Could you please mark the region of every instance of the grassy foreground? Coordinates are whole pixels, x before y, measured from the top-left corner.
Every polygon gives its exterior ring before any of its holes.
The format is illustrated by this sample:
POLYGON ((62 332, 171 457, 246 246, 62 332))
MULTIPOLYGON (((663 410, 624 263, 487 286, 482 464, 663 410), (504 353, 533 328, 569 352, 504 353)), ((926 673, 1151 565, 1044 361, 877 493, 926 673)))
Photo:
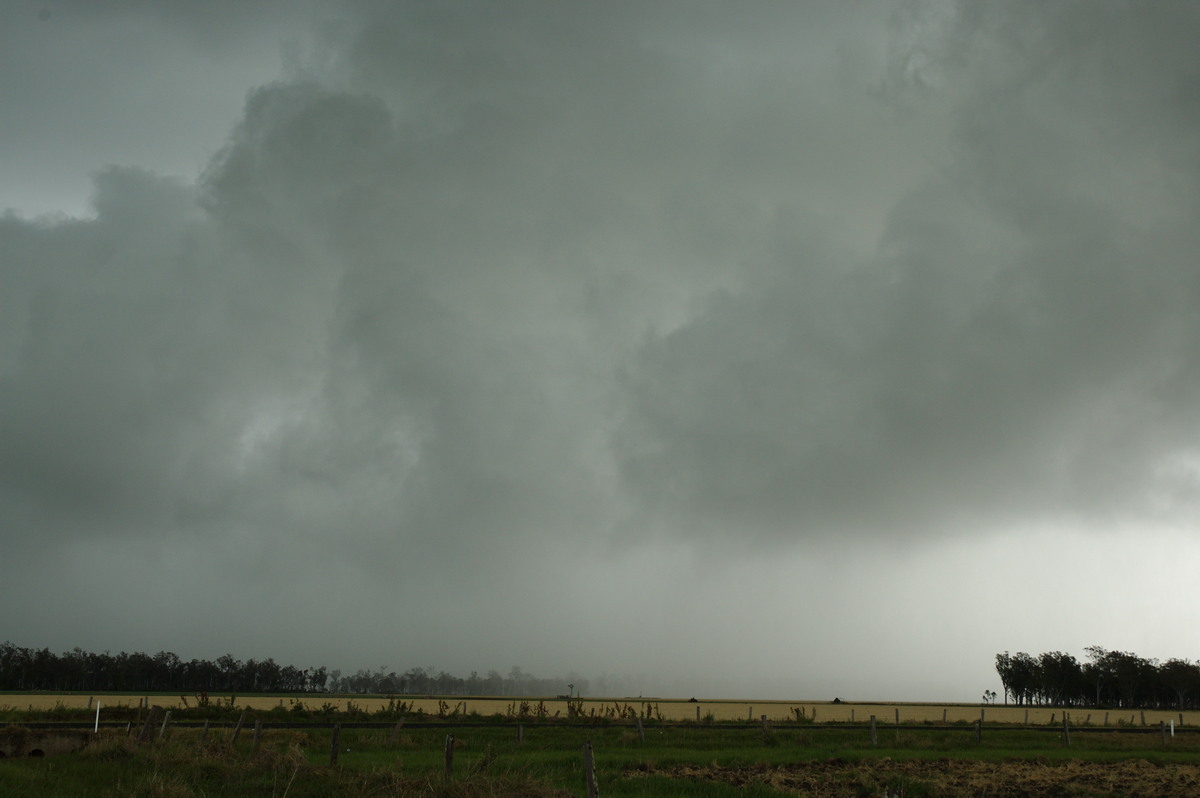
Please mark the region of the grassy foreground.
POLYGON ((332 730, 326 726, 264 730, 256 747, 250 729, 244 729, 235 744, 228 729, 171 728, 165 738, 140 745, 122 730, 105 730, 82 751, 57 756, 0 759, 0 795, 17 797, 194 798, 205 796, 296 798, 323 796, 586 796, 582 746, 591 741, 601 796, 915 796, 1006 795, 1141 796, 1197 794, 1200 789, 1200 734, 1177 735, 1164 746, 1159 735, 1073 731, 1069 749, 1062 738, 1049 732, 1001 727, 987 728, 979 742, 968 728, 880 728, 876 747, 864 725, 828 727, 798 723, 761 728, 645 722, 643 741, 632 723, 615 723, 578 726, 550 723, 523 725, 523 740, 517 741, 517 724, 491 725, 465 720, 438 726, 341 730, 337 766, 330 765, 332 730), (451 774, 445 775, 446 739, 454 734, 451 774))

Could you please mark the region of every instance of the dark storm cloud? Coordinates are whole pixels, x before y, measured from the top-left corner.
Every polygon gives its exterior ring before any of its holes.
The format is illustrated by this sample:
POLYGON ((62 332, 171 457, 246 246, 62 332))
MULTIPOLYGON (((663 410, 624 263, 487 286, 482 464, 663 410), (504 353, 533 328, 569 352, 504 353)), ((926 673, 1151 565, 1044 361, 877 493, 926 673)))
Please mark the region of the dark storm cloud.
MULTIPOLYGON (((924 67, 936 93, 953 96, 951 156, 944 172, 894 206, 877 256, 853 263, 809 241, 784 239, 774 250, 775 270, 737 294, 718 296, 682 327, 654 338, 638 358, 629 383, 632 399, 622 459, 628 484, 674 524, 710 528, 713 535, 746 528, 791 537, 846 529, 891 534, 988 521, 1061 516, 1134 517, 1195 506, 1196 484, 1179 479, 1180 461, 1193 459, 1197 444, 1196 304, 1200 283, 1193 257, 1197 147, 1190 131, 1197 105, 1195 67, 1187 40, 1197 21, 1193 7, 1038 7, 1018 4, 995 9, 968 8, 953 25, 947 50, 924 67)), ((797 216, 784 235, 806 226, 797 216)))
MULTIPOLYGON (((1192 445, 1196 274, 1186 258, 1193 171, 1185 6, 1150 14, 1110 7, 1083 33, 1068 8, 1042 13, 1022 7, 936 19, 874 73, 833 58, 815 78, 764 26, 736 23, 716 37, 706 25, 730 19, 706 5, 688 25, 654 14, 505 13, 482 26, 471 9, 389 9, 347 38, 334 81, 370 87, 369 94, 298 81, 252 93, 241 125, 205 174, 200 208, 191 189, 127 170, 110 170, 97 185, 95 221, 41 227, 9 219, 10 236, 30 248, 15 282, 20 366, 9 367, 5 459, 12 484, 38 495, 70 485, 68 505, 179 516, 234 490, 225 474, 240 456, 239 480, 270 492, 310 482, 334 494, 364 490, 377 535, 441 539, 550 534, 581 512, 589 527, 660 522, 679 528, 805 536, 1010 514, 1141 510, 1162 468, 1192 445), (851 171, 871 154, 836 140, 848 120, 889 119, 879 95, 950 109, 943 167, 902 196, 895 181, 851 171), (850 243, 854 204, 819 207, 826 187, 853 198, 881 190, 897 194, 875 253, 861 256, 850 243), (919 48, 927 56, 919 74, 884 71, 919 48), (829 86, 854 90, 834 109, 822 104, 829 86), (620 489, 629 518, 600 509, 620 489), (747 59, 746 42, 758 36, 764 47, 747 59)), ((785 16, 817 48, 805 25, 836 31, 839 20, 823 9, 785 16)))
MULTIPOLYGON (((314 42, 290 51, 286 75, 248 90, 240 117, 194 181, 112 166, 96 174, 92 219, 0 219, 0 512, 9 589, 31 584, 33 559, 76 583, 96 564, 124 576, 164 567, 151 583, 175 595, 121 623, 134 630, 168 614, 185 618, 200 645, 277 645, 250 653, 341 664, 274 627, 279 613, 299 613, 332 632, 324 644, 369 666, 398 640, 453 667, 581 667, 579 656, 614 670, 703 658, 709 628, 738 616, 746 640, 790 620, 777 613, 747 621, 739 598, 698 588, 694 578, 744 542, 747 560, 730 560, 734 584, 753 578, 753 543, 779 554, 800 540, 857 554, 884 538, 921 544, 940 536, 1075 518, 1171 523, 1195 506, 1198 457, 1196 207, 1198 74, 1191 55, 1198 14, 1190 4, 912 5, 904 11, 837 3, 762 7, 629 5, 387 3, 321 6, 314 42), (240 619, 224 630, 204 626, 211 613, 240 619), (705 609, 671 637, 690 605, 705 609)), ((206 51, 273 36, 265 18, 183 11, 127 5, 121 13, 206 51)), ((767 606, 791 577, 783 563, 752 601, 767 606)), ((136 600, 125 586, 108 598, 116 607, 136 600)))

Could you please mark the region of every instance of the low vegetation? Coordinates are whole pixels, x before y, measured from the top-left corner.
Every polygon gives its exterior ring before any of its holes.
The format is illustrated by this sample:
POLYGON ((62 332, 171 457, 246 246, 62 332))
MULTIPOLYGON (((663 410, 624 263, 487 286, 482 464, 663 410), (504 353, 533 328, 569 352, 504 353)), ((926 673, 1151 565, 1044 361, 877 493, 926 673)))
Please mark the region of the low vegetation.
MULTIPOLYGON (((242 796, 297 798, 305 796, 586 796, 582 748, 590 741, 601 796, 930 796, 1003 795, 1144 796, 1193 794, 1200 781, 1200 734, 1189 728, 1167 738, 1154 729, 1071 729, 1069 739, 1049 728, 986 724, 978 737, 973 724, 878 726, 874 743, 868 723, 819 724, 803 719, 768 724, 659 721, 656 717, 538 718, 534 702, 527 717, 452 715, 415 717, 358 728, 342 713, 335 759, 333 726, 318 715, 274 711, 249 713, 235 736, 228 712, 204 725, 146 724, 146 713, 133 709, 125 726, 107 727, 82 751, 57 756, 0 759, 0 795, 33 798, 64 795, 103 798, 242 796), (305 721, 295 728, 280 728, 281 718, 305 721), (139 732, 149 728, 148 741, 138 743, 139 732)), ((87 713, 65 709, 47 712, 5 711, 4 722, 17 724, 56 720, 78 729, 87 713)), ((192 708, 176 715, 191 722, 219 710, 192 708)))

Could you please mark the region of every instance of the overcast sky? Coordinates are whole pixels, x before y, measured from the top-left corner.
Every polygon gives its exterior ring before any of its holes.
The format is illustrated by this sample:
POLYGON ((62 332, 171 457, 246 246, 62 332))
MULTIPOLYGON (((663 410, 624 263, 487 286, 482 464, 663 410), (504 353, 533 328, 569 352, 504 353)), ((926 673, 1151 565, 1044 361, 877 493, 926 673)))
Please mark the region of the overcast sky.
POLYGON ((303 667, 472 670, 623 677, 622 688, 660 695, 970 701, 999 686, 992 659, 1001 650, 1082 652, 1090 644, 1161 658, 1200 658, 1200 260, 1200 5, 1192 2, 442 2, 153 2, 149 0, 6 0, 0 4, 0 634, 19 646, 271 658, 303 667))

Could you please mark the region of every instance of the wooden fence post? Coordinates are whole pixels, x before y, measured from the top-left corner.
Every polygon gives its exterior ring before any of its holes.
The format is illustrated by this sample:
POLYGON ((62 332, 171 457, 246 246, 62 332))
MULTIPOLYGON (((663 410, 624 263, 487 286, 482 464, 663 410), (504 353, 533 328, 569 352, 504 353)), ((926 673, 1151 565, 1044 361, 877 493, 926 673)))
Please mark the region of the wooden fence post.
POLYGON ((454 734, 447 734, 445 741, 444 764, 444 771, 445 779, 448 780, 451 778, 454 752, 454 734))
POLYGON ((1109 712, 1105 712, 1104 719, 1104 725, 1106 728, 1109 724, 1109 712))
POLYGON ((1070 747, 1070 735, 1067 716, 1065 712, 1064 712, 1062 720, 1062 725, 1064 740, 1067 747, 1070 747))
POLYGON ((981 707, 980 722, 982 723, 985 721, 985 717, 986 709, 981 707))
POLYGON ((1028 708, 1026 708, 1024 714, 1024 725, 1028 726, 1029 722, 1029 712, 1028 708))
POLYGON ((762 731, 765 735, 769 731, 768 726, 768 719, 766 714, 762 714, 760 718, 762 731))
POLYGON ((982 721, 978 720, 974 722, 975 740, 976 744, 981 744, 981 735, 982 721))
POLYGON ((895 709, 895 724, 898 726, 900 723, 900 711, 897 706, 895 709))
POLYGON ((695 711, 696 717, 696 722, 699 723, 701 719, 701 711, 699 706, 698 704, 695 708, 696 712, 695 711))
POLYGON ((150 742, 153 729, 159 724, 159 720, 162 716, 164 712, 163 706, 155 705, 150 709, 137 741, 141 743, 146 743, 150 742))
POLYGON ((594 759, 592 745, 589 740, 583 744, 583 760, 587 794, 588 798, 598 798, 599 793, 596 779, 594 759))
POLYGON ((162 723, 158 733, 158 739, 164 739, 168 730, 171 714, 171 710, 166 710, 162 723))
POLYGON ((231 734, 230 743, 231 745, 235 744, 240 733, 246 714, 247 710, 242 710, 231 734))
POLYGON ((1143 727, 1146 726, 1145 710, 1141 710, 1141 724, 1143 727))
POLYGON ((850 722, 853 723, 855 722, 855 709, 851 707, 850 712, 850 722))
POLYGON ((206 719, 203 726, 202 731, 201 740, 204 741, 206 740, 209 732, 210 721, 206 719))
POLYGON ((398 739, 400 731, 405 721, 402 718, 394 727, 389 737, 388 743, 391 745, 396 743, 398 739))
POLYGON ((644 742, 645 740, 644 730, 641 718, 640 716, 635 715, 635 722, 640 742, 644 742))
POLYGON ((330 757, 330 767, 337 767, 338 759, 340 748, 340 725, 334 724, 332 731, 332 739, 330 757))
POLYGON ((872 745, 877 747, 878 743, 877 736, 876 719, 876 715, 870 715, 870 736, 872 745))
POLYGON ((523 725, 518 723, 516 731, 516 739, 518 744, 523 744, 524 739, 523 730, 523 725))
POLYGON ((945 723, 947 722, 947 712, 948 712, 947 708, 943 708, 943 715, 942 722, 945 723))
POLYGON ((262 723, 261 719, 256 719, 254 725, 254 731, 252 745, 252 751, 257 751, 261 739, 262 723))

